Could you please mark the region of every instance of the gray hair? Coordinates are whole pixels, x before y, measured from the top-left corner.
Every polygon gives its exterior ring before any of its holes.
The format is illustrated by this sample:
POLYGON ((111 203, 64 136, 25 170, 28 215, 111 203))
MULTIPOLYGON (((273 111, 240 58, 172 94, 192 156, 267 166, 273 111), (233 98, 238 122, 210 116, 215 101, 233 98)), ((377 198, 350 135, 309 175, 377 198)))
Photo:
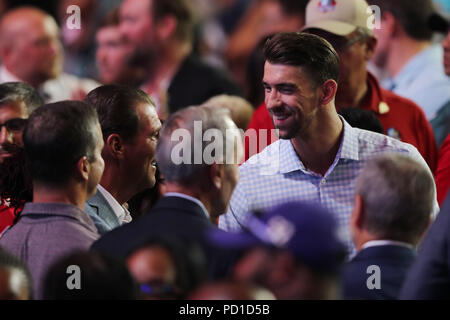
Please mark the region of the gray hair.
POLYGON ((418 241, 426 229, 430 220, 433 209, 435 194, 434 180, 429 171, 421 164, 409 157, 398 154, 387 154, 368 161, 364 169, 356 181, 356 194, 362 196, 365 214, 364 226, 367 231, 385 239, 414 243, 418 241))
POLYGON ((19 82, 9 82, 0 84, 0 106, 6 104, 12 103, 23 102, 25 105, 28 114, 30 114, 39 107, 43 105, 44 101, 35 89, 29 85, 25 83, 19 82))
POLYGON ((213 163, 223 163, 228 164, 238 162, 242 155, 242 137, 241 133, 231 119, 230 112, 226 109, 203 105, 204 106, 192 106, 181 110, 171 115, 165 122, 161 130, 156 150, 156 156, 159 168, 165 179, 170 182, 177 182, 182 184, 193 183, 198 180, 197 173, 213 163), (211 157, 205 157, 205 155, 211 155, 211 157))

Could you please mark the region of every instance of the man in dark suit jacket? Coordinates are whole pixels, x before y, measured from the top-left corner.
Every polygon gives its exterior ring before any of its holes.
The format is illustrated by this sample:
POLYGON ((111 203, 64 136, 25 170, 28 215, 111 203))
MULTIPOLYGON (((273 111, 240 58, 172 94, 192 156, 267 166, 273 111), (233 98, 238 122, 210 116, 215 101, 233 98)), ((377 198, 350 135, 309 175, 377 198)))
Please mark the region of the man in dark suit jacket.
POLYGON ((152 237, 161 235, 180 239, 185 243, 200 244, 206 256, 209 269, 213 275, 223 274, 225 265, 220 263, 223 252, 212 247, 205 237, 207 232, 216 227, 213 223, 219 216, 227 211, 228 203, 238 179, 238 164, 243 156, 242 143, 240 139, 234 139, 230 134, 239 135, 238 131, 231 119, 228 110, 203 106, 186 108, 172 115, 165 123, 158 142, 156 155, 159 167, 165 179, 166 194, 148 214, 129 224, 120 227, 105 235, 93 245, 93 249, 123 258, 129 255, 133 250, 142 245, 152 237), (212 142, 204 141, 203 137, 206 131, 217 133, 217 139, 212 142), (223 146, 208 155, 208 151, 219 143, 223 146), (230 150, 229 138, 234 141, 230 150), (179 140, 181 132, 183 140, 179 140))
POLYGON ((418 299, 423 300, 450 299, 450 196, 448 196, 442 207, 442 209, 437 218, 427 233, 419 249, 418 257, 412 266, 407 276, 400 294, 400 299, 418 299))
POLYGON ((370 160, 356 181, 356 188, 355 207, 351 217, 350 226, 358 253, 345 267, 342 274, 343 296, 347 299, 397 299, 406 275, 416 256, 415 248, 429 224, 435 199, 435 187, 433 179, 426 169, 413 160, 401 155, 387 155, 370 160))
POLYGON ((104 148, 102 152, 102 156, 105 162, 105 169, 96 194, 86 202, 85 209, 95 224, 100 236, 123 224, 131 221, 131 216, 124 204, 135 195, 142 191, 155 185, 155 176, 156 168, 155 151, 161 123, 157 115, 153 100, 141 90, 119 85, 104 85, 90 92, 85 100, 96 109, 99 117, 104 139, 104 148))

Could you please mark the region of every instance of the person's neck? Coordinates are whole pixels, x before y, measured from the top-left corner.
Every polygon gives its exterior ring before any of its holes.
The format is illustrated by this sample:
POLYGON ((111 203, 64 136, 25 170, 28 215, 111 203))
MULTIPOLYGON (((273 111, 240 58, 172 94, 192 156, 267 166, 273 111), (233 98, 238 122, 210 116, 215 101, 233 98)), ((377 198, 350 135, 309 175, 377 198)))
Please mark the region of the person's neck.
POLYGON ((334 161, 338 151, 343 134, 343 123, 335 111, 329 112, 324 111, 322 117, 317 117, 315 122, 311 123, 310 127, 306 131, 301 133, 299 137, 292 139, 291 141, 297 154, 307 169, 324 176, 334 161))
POLYGON ((167 81, 170 81, 177 71, 184 60, 192 51, 192 46, 190 42, 182 42, 174 40, 166 46, 159 55, 158 61, 150 66, 148 74, 150 75, 144 82, 143 86, 147 91, 154 92, 159 92, 161 88, 161 84, 167 81))
POLYGON ((386 66, 387 64, 387 69, 391 77, 395 77, 400 73, 407 63, 419 53, 431 45, 430 41, 420 41, 412 39, 408 37, 398 37, 393 41, 389 51, 386 66))
POLYGON ((86 200, 86 192, 82 186, 68 184, 65 186, 53 186, 45 185, 38 183, 34 183, 33 188, 33 203, 59 203, 71 205, 75 206, 84 211, 84 208, 86 200))
POLYGON ((199 200, 204 206, 210 216, 211 216, 212 208, 212 202, 208 194, 205 192, 196 188, 188 188, 179 184, 175 183, 167 182, 165 184, 165 193, 178 193, 186 195, 194 198, 199 200))
POLYGON ((123 181, 124 174, 113 169, 109 166, 105 166, 104 172, 100 181, 100 185, 114 197, 121 206, 134 196, 139 191, 135 190, 136 184, 128 181, 123 181))

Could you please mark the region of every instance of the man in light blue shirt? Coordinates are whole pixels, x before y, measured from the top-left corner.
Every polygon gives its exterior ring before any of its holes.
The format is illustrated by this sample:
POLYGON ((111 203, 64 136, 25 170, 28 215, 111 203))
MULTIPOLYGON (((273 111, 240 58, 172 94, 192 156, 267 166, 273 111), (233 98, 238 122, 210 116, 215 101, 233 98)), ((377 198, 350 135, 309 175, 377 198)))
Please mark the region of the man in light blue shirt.
POLYGON ((346 242, 349 252, 353 252, 354 248, 349 232, 349 221, 353 206, 355 180, 367 160, 374 155, 389 152, 403 153, 416 159, 429 170, 416 148, 386 136, 350 127, 337 113, 334 102, 337 89, 337 82, 339 71, 339 57, 329 43, 317 36, 303 33, 282 33, 274 36, 267 42, 264 49, 265 63, 263 84, 265 89, 265 102, 275 127, 279 132, 280 140, 272 144, 262 152, 250 158, 240 169, 241 177, 231 199, 229 210, 226 215, 220 217, 219 226, 227 231, 239 231, 253 212, 263 210, 288 201, 309 201, 321 204, 336 214, 342 236, 346 242))
POLYGON ((388 74, 388 78, 383 81, 382 85, 397 94, 410 99, 417 103, 424 111, 427 118, 431 123, 439 146, 447 134, 441 132, 439 127, 443 121, 436 121, 438 116, 442 116, 442 108, 450 103, 450 78, 445 75, 443 64, 443 50, 440 44, 432 44, 433 32, 428 23, 430 16, 436 11, 431 0, 398 0, 394 1, 382 0, 369 0, 370 4, 376 5, 381 9, 382 15, 380 28, 375 28, 374 33, 379 41, 374 56, 373 61, 376 66, 388 74))

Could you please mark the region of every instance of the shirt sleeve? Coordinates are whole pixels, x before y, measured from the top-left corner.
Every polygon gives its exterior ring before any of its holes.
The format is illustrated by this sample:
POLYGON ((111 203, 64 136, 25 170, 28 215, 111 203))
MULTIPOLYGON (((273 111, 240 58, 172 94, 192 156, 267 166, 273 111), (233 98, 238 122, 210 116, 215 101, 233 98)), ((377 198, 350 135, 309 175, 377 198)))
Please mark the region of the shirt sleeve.
POLYGON ((237 232, 241 230, 249 214, 248 200, 246 195, 244 186, 245 182, 245 177, 241 176, 241 178, 238 183, 234 191, 230 201, 228 212, 220 217, 219 222, 219 228, 228 231, 233 232, 237 232))

